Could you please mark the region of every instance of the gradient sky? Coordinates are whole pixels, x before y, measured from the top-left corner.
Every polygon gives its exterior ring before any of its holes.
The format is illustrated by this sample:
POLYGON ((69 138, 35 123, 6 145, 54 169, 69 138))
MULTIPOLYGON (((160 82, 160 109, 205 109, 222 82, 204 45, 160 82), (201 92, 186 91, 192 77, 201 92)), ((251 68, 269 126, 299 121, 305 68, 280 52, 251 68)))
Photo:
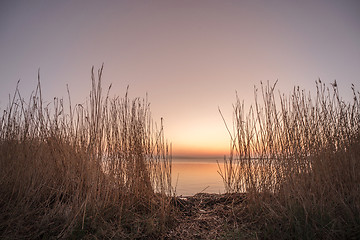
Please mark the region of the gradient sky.
POLYGON ((336 79, 340 87, 340 91, 345 97, 349 95, 352 82, 359 89, 360 77, 360 1, 203 1, 199 0, 163 1, 19 1, 7 0, 0 3, 0 109, 4 109, 8 102, 8 94, 13 92, 17 81, 21 78, 20 89, 25 97, 36 87, 38 67, 40 68, 44 99, 50 101, 55 97, 66 97, 66 83, 70 88, 73 103, 84 103, 90 89, 90 72, 92 65, 97 69, 104 63, 103 85, 113 84, 111 95, 124 96, 128 84, 131 97, 144 97, 148 94, 154 120, 158 122, 163 116, 166 137, 173 143, 173 155, 222 155, 228 153, 229 137, 218 111, 219 106, 231 125, 232 105, 235 101, 235 92, 249 105, 253 100, 253 86, 267 81, 274 82, 278 79, 278 90, 288 94, 296 84, 310 91, 315 88, 315 81, 319 78, 328 83, 336 79))

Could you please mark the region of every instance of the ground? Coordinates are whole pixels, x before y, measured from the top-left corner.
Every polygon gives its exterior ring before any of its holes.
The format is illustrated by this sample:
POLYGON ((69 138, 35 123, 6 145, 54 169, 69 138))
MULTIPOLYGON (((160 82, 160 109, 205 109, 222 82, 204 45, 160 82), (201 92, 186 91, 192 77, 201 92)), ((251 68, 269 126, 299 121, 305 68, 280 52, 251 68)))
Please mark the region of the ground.
POLYGON ((244 201, 245 196, 241 194, 214 194, 200 193, 190 197, 179 197, 174 200, 174 203, 179 212, 177 219, 177 225, 166 236, 167 239, 223 239, 232 238, 234 233, 234 229, 239 229, 234 212, 235 208, 244 201))

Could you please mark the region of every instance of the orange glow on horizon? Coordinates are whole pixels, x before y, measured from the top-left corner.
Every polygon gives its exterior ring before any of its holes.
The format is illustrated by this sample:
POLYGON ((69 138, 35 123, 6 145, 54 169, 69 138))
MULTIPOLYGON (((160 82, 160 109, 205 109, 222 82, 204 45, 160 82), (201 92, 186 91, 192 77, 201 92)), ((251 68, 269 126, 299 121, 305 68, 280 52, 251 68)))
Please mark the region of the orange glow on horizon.
POLYGON ((229 151, 229 149, 228 148, 224 148, 220 146, 218 147, 211 147, 209 146, 208 148, 204 147, 195 147, 185 146, 183 147, 173 147, 172 155, 175 157, 180 157, 178 156, 185 157, 223 157, 224 155, 228 155, 229 151))

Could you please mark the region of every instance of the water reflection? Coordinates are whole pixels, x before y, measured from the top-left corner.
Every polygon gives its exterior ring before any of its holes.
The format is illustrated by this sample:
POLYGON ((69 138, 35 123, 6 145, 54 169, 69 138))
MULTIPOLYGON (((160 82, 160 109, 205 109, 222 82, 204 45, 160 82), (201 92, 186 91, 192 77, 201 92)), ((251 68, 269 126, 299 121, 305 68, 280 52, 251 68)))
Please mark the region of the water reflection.
MULTIPOLYGON (((176 194, 186 196, 193 195, 200 192, 213 193, 224 193, 224 185, 221 177, 218 172, 218 166, 215 159, 173 159, 172 172, 172 183, 176 188, 176 194)), ((220 162, 220 163, 222 167, 222 162, 220 162)))

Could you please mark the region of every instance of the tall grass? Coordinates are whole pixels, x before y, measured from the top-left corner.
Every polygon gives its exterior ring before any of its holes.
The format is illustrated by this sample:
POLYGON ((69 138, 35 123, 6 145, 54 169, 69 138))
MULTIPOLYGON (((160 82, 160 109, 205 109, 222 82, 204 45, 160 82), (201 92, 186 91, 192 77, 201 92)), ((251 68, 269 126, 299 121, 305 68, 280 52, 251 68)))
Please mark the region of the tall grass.
POLYGON ((171 208, 168 196, 172 195, 171 180, 171 148, 165 140, 162 123, 158 126, 152 122, 148 101, 137 98, 131 101, 126 94, 124 98, 109 98, 109 88, 107 94, 103 95, 101 80, 103 68, 95 76, 93 69, 91 74, 92 82, 89 98, 85 104, 71 105, 70 92, 68 108, 62 99, 54 98, 53 102, 45 105, 42 96, 40 82, 28 102, 25 102, 17 87, 14 95, 7 108, 2 114, 0 128, 0 234, 3 239, 25 238, 80 238, 84 237, 107 238, 158 238, 169 222, 171 208))
POLYGON ((340 97, 336 81, 329 90, 320 80, 316 84, 317 93, 315 98, 296 87, 290 96, 280 94, 278 99, 275 93, 275 85, 262 86, 262 102, 258 100, 257 89, 255 93, 255 103, 246 114, 243 103, 238 98, 234 106, 234 130, 231 134, 232 144, 230 155, 220 172, 228 192, 247 192, 247 208, 238 209, 237 219, 247 231, 255 231, 258 237, 271 239, 278 238, 287 239, 291 238, 306 239, 320 238, 333 239, 353 239, 360 238, 360 93, 353 88, 353 102, 346 102, 340 97))

